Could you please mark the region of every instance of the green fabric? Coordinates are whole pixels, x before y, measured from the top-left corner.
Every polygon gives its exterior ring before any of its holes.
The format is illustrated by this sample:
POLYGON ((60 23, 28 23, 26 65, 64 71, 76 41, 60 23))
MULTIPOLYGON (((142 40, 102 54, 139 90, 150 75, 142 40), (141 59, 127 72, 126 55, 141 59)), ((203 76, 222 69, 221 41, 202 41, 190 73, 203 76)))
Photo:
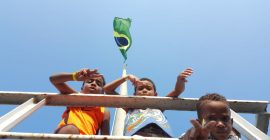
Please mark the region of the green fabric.
POLYGON ((131 25, 131 19, 129 18, 125 19, 117 17, 115 17, 113 22, 114 32, 114 37, 117 44, 125 60, 127 59, 127 52, 130 47, 132 43, 132 39, 130 34, 129 29, 131 25))

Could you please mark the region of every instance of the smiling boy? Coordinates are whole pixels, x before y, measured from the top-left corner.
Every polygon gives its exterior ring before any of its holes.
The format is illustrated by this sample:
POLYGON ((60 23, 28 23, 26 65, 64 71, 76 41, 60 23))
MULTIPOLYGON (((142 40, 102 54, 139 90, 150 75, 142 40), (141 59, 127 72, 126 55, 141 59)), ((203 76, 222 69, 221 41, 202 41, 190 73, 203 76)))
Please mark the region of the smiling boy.
POLYGON ((232 123, 233 125, 233 119, 231 118, 231 114, 229 104, 226 99, 226 98, 221 95, 214 93, 211 94, 207 94, 201 97, 196 105, 197 110, 198 120, 191 120, 192 126, 194 127, 189 130, 185 134, 182 139, 185 140, 239 140, 239 138, 233 130, 232 123))
MULTIPOLYGON (((147 108, 137 109, 127 108, 125 110, 127 114, 125 123, 124 132, 124 136, 132 136, 155 137, 173 137, 172 131, 168 122, 166 118, 163 113, 164 110, 147 108)), ((131 81, 134 87, 134 96, 158 96, 154 82, 148 78, 143 78, 139 79, 132 75, 128 75, 128 76, 120 78, 108 84, 104 87, 104 91, 108 94, 119 94, 114 90, 120 85, 127 80, 131 81)), ((193 71, 191 68, 187 68, 177 76, 177 79, 175 87, 171 92, 167 94, 167 97, 172 97, 176 98, 184 91, 185 87, 185 83, 188 81, 185 79, 192 75, 193 71)))

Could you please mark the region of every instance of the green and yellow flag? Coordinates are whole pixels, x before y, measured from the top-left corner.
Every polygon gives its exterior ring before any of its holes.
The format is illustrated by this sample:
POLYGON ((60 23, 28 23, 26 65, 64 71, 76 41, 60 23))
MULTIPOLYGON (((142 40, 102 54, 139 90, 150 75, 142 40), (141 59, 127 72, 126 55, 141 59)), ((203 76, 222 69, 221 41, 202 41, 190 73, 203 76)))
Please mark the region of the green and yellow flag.
POLYGON ((117 17, 115 17, 113 22, 114 32, 114 37, 117 44, 125 60, 127 59, 127 52, 130 47, 132 43, 131 35, 130 34, 129 29, 131 25, 131 19, 129 18, 125 19, 117 17))

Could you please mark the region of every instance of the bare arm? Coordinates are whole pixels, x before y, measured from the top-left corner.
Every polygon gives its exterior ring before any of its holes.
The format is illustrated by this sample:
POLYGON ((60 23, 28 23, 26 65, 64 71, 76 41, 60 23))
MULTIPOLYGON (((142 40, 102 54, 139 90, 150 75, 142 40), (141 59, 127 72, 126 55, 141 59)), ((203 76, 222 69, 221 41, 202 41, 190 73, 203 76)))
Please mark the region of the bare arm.
POLYGON ((90 78, 95 77, 101 76, 97 71, 96 69, 92 70, 88 69, 81 69, 80 71, 72 73, 61 73, 52 75, 49 79, 50 79, 51 83, 59 90, 61 94, 67 94, 76 93, 77 91, 67 85, 66 82, 71 81, 75 81, 73 80, 79 81, 83 81, 90 78))
POLYGON ((104 116, 103 121, 101 125, 101 130, 100 128, 101 135, 109 135, 110 131, 110 114, 109 110, 108 110, 105 108, 104 116))
POLYGON ((110 83, 105 85, 104 88, 103 88, 106 94, 111 94, 118 95, 120 94, 115 91, 117 87, 118 87, 127 80, 130 80, 133 84, 137 84, 136 83, 138 80, 138 78, 132 75, 127 75, 127 76, 119 78, 120 79, 115 80, 110 83))
POLYGON ((58 89, 61 94, 68 94, 75 93, 78 91, 76 91, 72 88, 68 86, 65 82, 69 81, 73 81, 72 74, 73 73, 59 73, 61 74, 57 74, 50 76, 50 80, 53 85, 58 89))
POLYGON ((185 83, 187 82, 186 78, 190 76, 191 76, 191 75, 193 72, 194 71, 190 68, 188 68, 186 69, 178 75, 176 83, 174 90, 173 90, 169 93, 168 93, 166 97, 177 97, 184 91, 185 87, 185 83))

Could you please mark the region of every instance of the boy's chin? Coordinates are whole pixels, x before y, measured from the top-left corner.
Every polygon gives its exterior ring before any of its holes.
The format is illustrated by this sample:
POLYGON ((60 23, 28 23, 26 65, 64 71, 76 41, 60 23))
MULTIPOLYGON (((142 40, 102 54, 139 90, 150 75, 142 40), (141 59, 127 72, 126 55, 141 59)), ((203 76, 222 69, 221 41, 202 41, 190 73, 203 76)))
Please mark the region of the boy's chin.
POLYGON ((228 136, 229 136, 229 134, 221 133, 217 133, 214 135, 215 139, 220 140, 227 140, 228 136))
POLYGON ((99 91, 95 92, 89 92, 92 94, 101 94, 101 92, 99 91))
POLYGON ((91 90, 86 93, 88 94, 101 94, 101 91, 95 90, 91 90))

